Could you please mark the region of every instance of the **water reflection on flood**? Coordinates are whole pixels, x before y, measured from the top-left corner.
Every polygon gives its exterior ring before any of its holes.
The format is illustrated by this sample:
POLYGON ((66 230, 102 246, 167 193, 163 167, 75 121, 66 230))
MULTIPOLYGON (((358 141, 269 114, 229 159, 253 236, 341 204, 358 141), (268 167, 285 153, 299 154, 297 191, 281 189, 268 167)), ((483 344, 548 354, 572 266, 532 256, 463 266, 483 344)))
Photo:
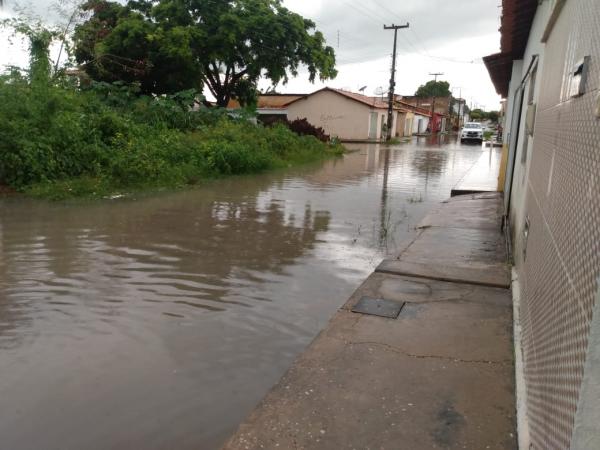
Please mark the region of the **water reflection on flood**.
POLYGON ((382 257, 395 254, 400 244, 414 235, 414 227, 432 205, 448 197, 452 187, 478 159, 483 149, 424 139, 388 150, 374 146, 354 146, 359 150, 340 159, 286 172, 221 180, 190 191, 111 201, 52 203, 7 197, 0 200, 0 447, 13 450, 51 448, 119 449, 216 448, 229 435, 382 257))

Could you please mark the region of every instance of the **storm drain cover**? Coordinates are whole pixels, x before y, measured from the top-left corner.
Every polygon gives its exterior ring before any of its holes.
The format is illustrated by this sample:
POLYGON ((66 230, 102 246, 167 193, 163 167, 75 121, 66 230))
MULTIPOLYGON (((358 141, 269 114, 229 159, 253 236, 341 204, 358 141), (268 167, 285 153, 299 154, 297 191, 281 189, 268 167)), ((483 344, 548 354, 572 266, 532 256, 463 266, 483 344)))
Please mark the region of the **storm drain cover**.
POLYGON ((397 302, 380 298, 362 297, 352 309, 353 312, 390 318, 397 318, 405 303, 403 302, 397 302))

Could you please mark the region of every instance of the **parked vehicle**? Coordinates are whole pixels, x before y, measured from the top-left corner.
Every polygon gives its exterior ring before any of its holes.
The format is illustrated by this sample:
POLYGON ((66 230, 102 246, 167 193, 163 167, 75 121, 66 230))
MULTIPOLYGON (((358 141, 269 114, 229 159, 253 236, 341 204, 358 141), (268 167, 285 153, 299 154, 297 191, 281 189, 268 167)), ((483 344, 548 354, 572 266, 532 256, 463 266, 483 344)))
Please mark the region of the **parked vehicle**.
POLYGON ((477 142, 481 145, 483 141, 483 128, 481 124, 476 122, 466 122, 462 130, 460 135, 461 143, 465 143, 467 141, 473 141, 477 142))

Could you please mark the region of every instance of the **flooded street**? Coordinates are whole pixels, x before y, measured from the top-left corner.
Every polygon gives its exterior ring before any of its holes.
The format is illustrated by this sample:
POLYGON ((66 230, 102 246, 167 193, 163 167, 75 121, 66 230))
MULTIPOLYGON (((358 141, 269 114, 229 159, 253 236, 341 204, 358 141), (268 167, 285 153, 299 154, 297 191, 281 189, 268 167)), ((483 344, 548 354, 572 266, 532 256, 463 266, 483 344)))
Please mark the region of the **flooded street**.
POLYGON ((130 199, 53 203, 14 197, 0 197, 0 449, 217 449, 328 321, 332 314, 386 255, 394 255, 403 242, 415 235, 414 227, 432 206, 450 196, 450 190, 489 149, 421 139, 388 149, 374 145, 349 145, 358 150, 339 159, 281 172, 220 180, 188 191, 156 194, 130 199))

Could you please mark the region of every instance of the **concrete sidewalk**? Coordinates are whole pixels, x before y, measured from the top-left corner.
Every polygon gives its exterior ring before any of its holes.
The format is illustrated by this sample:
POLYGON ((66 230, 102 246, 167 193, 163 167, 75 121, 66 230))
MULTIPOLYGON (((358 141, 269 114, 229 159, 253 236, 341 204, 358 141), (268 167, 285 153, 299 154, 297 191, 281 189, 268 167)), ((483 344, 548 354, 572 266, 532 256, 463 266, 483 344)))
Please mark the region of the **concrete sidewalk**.
POLYGON ((471 168, 452 190, 452 196, 456 195, 467 194, 477 192, 495 192, 498 188, 498 176, 500 169, 502 158, 502 149, 494 147, 485 148, 476 164, 471 168))
POLYGON ((224 449, 428 449, 432 448, 509 449, 516 448, 511 296, 509 289, 510 281, 500 224, 501 199, 496 193, 453 197, 424 220, 418 236, 396 260, 385 261, 360 287, 227 443, 224 449), (363 297, 381 298, 405 305, 396 319, 351 312, 363 297))

